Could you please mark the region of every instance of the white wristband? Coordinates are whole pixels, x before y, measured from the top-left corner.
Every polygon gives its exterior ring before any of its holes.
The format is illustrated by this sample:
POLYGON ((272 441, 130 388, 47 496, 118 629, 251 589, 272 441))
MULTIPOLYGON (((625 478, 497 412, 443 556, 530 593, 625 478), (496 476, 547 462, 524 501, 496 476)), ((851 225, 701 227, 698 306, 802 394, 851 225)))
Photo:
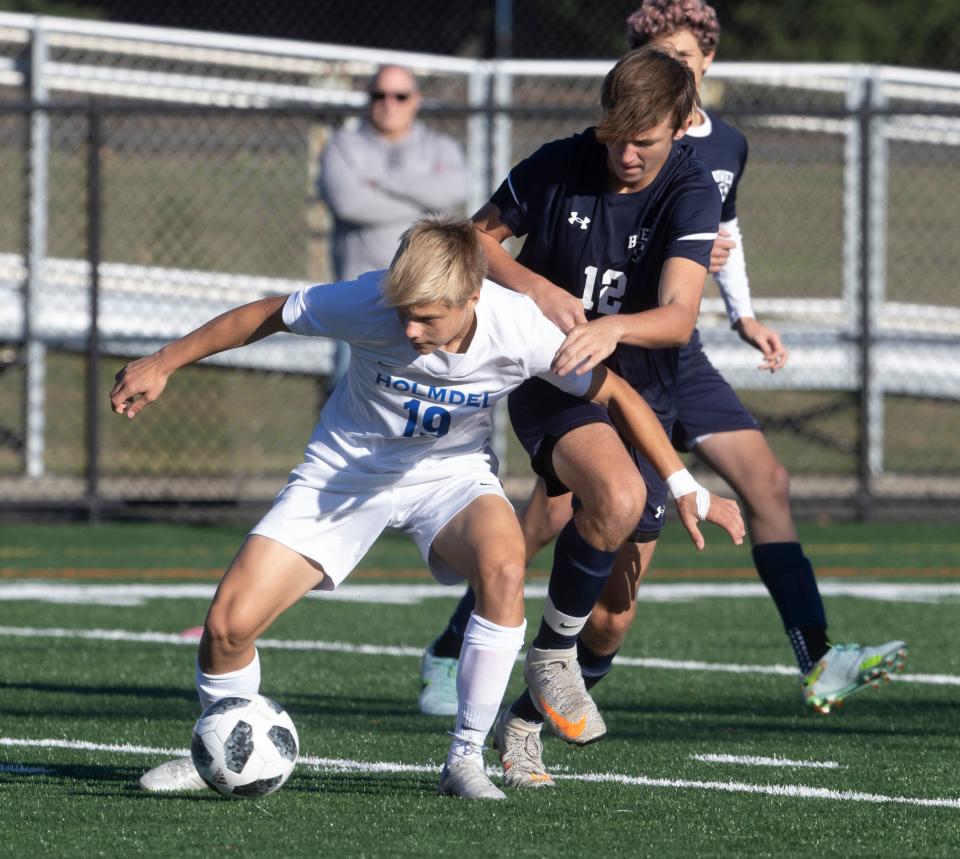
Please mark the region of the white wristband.
POLYGON ((699 521, 705 521, 709 511, 710 503, 710 492, 699 484, 686 468, 669 475, 666 479, 667 488, 675 500, 681 496, 696 492, 697 513, 699 521))

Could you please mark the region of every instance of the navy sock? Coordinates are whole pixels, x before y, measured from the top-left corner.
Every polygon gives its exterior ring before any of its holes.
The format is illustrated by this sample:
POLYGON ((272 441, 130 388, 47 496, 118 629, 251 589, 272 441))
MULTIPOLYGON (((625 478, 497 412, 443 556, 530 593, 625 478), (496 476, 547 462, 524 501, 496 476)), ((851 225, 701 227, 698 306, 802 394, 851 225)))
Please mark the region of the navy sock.
POLYGON ((540 627, 532 645, 541 649, 568 649, 573 647, 611 572, 616 553, 601 550, 589 544, 580 534, 572 519, 563 529, 556 540, 553 565, 548 588, 548 597, 540 627))
POLYGON ((476 603, 476 597, 471 587, 466 592, 459 602, 449 620, 446 628, 430 647, 436 657, 459 659, 463 642, 465 630, 476 603))
POLYGON ((759 574, 775 603, 802 672, 806 673, 823 655, 829 647, 826 632, 826 619, 820 595, 812 567, 798 542, 756 544, 753 548, 753 558, 759 574))
POLYGON ((612 663, 617 651, 607 655, 598 655, 584 643, 582 639, 578 639, 577 645, 578 653, 578 660, 586 689, 590 690, 606 676, 612 668, 612 663))
POLYGON ((528 689, 524 691, 509 708, 513 714, 531 723, 543 723, 543 717, 534 704, 528 689))

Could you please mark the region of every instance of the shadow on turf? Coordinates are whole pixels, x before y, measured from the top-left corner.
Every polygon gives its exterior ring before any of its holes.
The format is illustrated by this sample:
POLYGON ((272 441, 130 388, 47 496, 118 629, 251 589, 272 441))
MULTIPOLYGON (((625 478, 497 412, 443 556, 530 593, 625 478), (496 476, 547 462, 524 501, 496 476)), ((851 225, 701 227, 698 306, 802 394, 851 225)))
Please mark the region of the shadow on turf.
MULTIPOLYGON (((175 719, 194 720, 197 715, 197 692, 193 689, 173 687, 82 685, 78 684, 0 681, 0 690, 70 695, 74 703, 63 702, 62 706, 48 704, 40 706, 45 714, 63 716, 90 716, 103 712, 104 704, 98 698, 128 699, 109 701, 111 718, 146 715, 156 720, 175 719), (168 703, 172 706, 158 706, 158 702, 168 703)), ((266 694, 280 702, 295 718, 352 719, 370 720, 374 724, 379 720, 404 720, 403 731, 408 734, 435 735, 439 726, 452 726, 452 717, 425 717, 417 711, 415 694, 408 700, 399 701, 395 698, 346 697, 270 689, 266 694)), ((34 701, 19 706, 0 706, 0 715, 34 715, 39 707, 34 701)))
POLYGON ((603 714, 619 714, 609 736, 626 740, 656 738, 660 740, 678 739, 687 740, 701 735, 707 738, 716 738, 718 732, 813 734, 852 734, 856 735, 938 737, 943 735, 942 726, 956 718, 956 700, 949 698, 906 702, 877 700, 859 697, 845 703, 844 707, 826 716, 804 712, 800 704, 793 706, 781 702, 752 700, 749 705, 732 701, 728 704, 668 704, 651 705, 599 704, 603 714), (929 720, 929 727, 905 726, 905 711, 909 711, 911 719, 929 720), (636 718, 643 719, 638 726, 636 718))

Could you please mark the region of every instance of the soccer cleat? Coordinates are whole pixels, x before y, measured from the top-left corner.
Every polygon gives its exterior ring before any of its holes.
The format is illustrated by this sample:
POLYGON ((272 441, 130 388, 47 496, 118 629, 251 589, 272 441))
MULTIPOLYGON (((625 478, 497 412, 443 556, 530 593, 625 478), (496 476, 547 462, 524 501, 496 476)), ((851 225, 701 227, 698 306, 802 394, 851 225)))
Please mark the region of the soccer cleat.
POLYGON ((445 763, 441 772, 438 791, 440 795, 454 796, 465 799, 482 799, 501 800, 506 799, 505 794, 491 782, 484 769, 482 757, 472 755, 459 758, 453 764, 445 763))
POLYGON ((828 714, 834 706, 841 706, 846 697, 868 686, 876 688, 881 680, 890 680, 889 674, 894 671, 902 671, 908 652, 907 644, 902 641, 893 641, 871 647, 863 647, 857 644, 845 644, 833 645, 821 659, 803 678, 802 687, 805 704, 809 709, 822 714, 828 714))
POLYGON ((418 705, 421 712, 428 715, 456 715, 458 710, 457 679, 458 659, 433 656, 432 647, 428 647, 422 655, 420 672, 422 688, 418 700, 418 705))
POLYGON ((606 725, 583 681, 575 647, 568 650, 542 650, 531 646, 527 654, 524 669, 524 676, 533 702, 552 731, 567 742, 578 745, 585 745, 599 740, 606 735, 606 725))
POLYGON ((200 776, 190 756, 169 761, 150 770, 141 777, 139 781, 140 788, 149 792, 162 792, 191 791, 207 789, 207 785, 200 776))
POLYGON ((555 783, 545 769, 542 759, 543 747, 540 737, 541 724, 531 723, 513 714, 509 708, 503 708, 494 726, 492 745, 499 753, 503 769, 503 784, 511 788, 545 788, 554 787, 555 783))

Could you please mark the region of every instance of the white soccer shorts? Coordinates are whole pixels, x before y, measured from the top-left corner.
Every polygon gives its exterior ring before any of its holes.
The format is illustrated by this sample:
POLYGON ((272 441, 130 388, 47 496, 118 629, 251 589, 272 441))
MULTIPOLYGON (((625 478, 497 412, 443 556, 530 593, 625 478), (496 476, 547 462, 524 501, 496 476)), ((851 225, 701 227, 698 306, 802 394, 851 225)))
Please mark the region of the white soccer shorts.
POLYGON ((463 575, 429 552, 435 537, 448 522, 479 496, 491 494, 506 498, 501 483, 483 458, 471 455, 449 457, 431 464, 428 479, 424 469, 417 469, 418 476, 404 475, 390 483, 379 479, 371 485, 370 473, 358 474, 355 482, 348 471, 314 460, 309 465, 309 479, 304 479, 305 468, 298 468, 266 514, 249 533, 268 537, 313 560, 323 568, 325 577, 318 589, 333 590, 348 576, 386 528, 392 527, 411 535, 436 580, 444 584, 454 584, 463 580, 463 575))

